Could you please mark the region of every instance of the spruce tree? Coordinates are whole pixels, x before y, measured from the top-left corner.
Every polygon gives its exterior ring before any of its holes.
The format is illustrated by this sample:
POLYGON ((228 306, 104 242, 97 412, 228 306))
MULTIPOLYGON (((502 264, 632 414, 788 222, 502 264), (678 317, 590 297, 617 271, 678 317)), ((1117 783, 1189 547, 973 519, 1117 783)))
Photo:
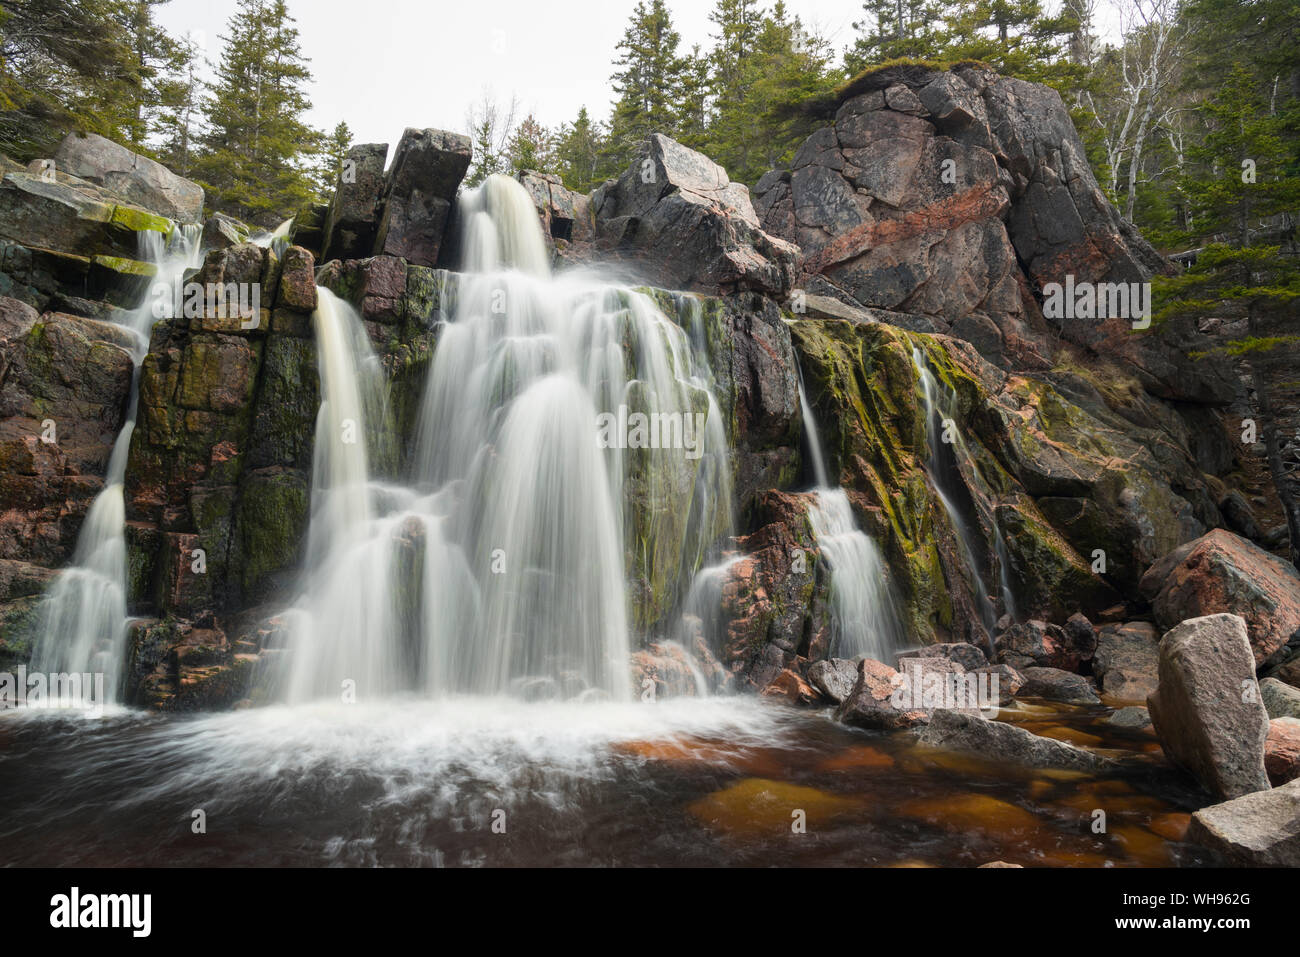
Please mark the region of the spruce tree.
POLYGON ((530 114, 516 128, 507 146, 507 160, 510 172, 515 175, 528 170, 545 173, 554 172, 556 166, 551 133, 530 114))
POLYGON ((598 186, 603 178, 600 174, 600 155, 603 144, 603 137, 600 125, 591 120, 587 108, 583 106, 572 124, 564 124, 557 134, 555 144, 555 159, 556 169, 566 187, 576 191, 587 192, 598 186))
POLYGON ((610 79, 617 96, 603 157, 606 167, 616 171, 626 166, 650 134, 655 132, 674 135, 685 63, 678 53, 680 36, 673 26, 670 14, 664 0, 639 0, 617 49, 619 53, 615 63, 618 68, 610 79))
POLYGON ((316 198, 307 159, 318 150, 321 136, 301 119, 309 104, 304 88, 312 76, 299 47, 298 32, 283 0, 237 0, 238 9, 228 22, 223 51, 206 109, 207 128, 195 166, 195 177, 207 188, 211 205, 257 225, 272 226, 316 198))
POLYGON ((937 0, 866 0, 863 4, 864 19, 852 25, 859 35, 845 54, 845 66, 851 75, 871 66, 896 58, 937 59, 942 54, 941 7, 937 0))

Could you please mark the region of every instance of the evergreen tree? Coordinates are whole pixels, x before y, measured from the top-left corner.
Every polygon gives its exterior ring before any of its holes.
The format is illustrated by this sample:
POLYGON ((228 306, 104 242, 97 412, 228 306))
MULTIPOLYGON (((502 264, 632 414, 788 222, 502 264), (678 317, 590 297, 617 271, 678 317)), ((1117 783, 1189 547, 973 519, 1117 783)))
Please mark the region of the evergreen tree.
POLYGON ((851 75, 871 66, 895 58, 937 59, 941 56, 943 40, 940 28, 941 5, 936 0, 867 0, 863 3, 864 19, 852 24, 859 34, 851 48, 845 52, 845 66, 851 75))
POLYGON ((750 92, 756 75, 751 63, 762 25, 762 17, 756 0, 718 0, 709 18, 719 32, 713 35, 715 44, 711 57, 713 72, 712 98, 715 104, 715 114, 710 130, 709 155, 729 171, 749 170, 759 141, 751 113, 750 92))
POLYGON ((948 61, 977 60, 985 62, 1004 75, 1032 80, 1067 89, 1080 81, 1082 71, 1070 58, 1071 43, 1077 36, 1081 26, 1077 9, 1067 3, 1055 14, 1047 13, 1041 0, 976 0, 954 4, 947 9, 943 55, 948 61))
POLYGON ((555 164, 565 186, 575 191, 588 192, 597 186, 603 178, 600 174, 600 155, 603 144, 603 137, 599 124, 593 123, 584 105, 573 123, 563 125, 557 135, 555 145, 555 164))
POLYGON ((133 103, 141 81, 120 18, 120 0, 0 0, 0 151, 22 161, 51 154, 59 141, 71 130, 96 133, 122 141, 130 110, 123 105, 133 103))
POLYGON ((749 86, 749 109, 755 144, 747 153, 748 163, 729 170, 730 174, 741 181, 753 183, 767 170, 789 164, 794 152, 818 124, 802 107, 810 100, 826 94, 840 76, 829 68, 833 51, 824 39, 805 30, 799 18, 789 19, 783 0, 778 0, 770 14, 764 16, 746 69, 751 75, 749 86))
POLYGON ((704 149, 708 141, 708 129, 710 121, 709 103, 711 86, 710 60, 697 43, 685 58, 682 72, 677 116, 676 137, 681 143, 693 149, 704 149))
POLYGON ((212 206, 259 225, 271 226, 314 200, 314 183, 306 160, 318 152, 321 135, 303 122, 302 115, 310 106, 304 88, 312 76, 298 45, 298 32, 283 0, 237 0, 238 9, 228 22, 228 35, 222 37, 225 45, 205 111, 207 127, 195 165, 195 177, 206 187, 212 206))
POLYGON ((183 55, 178 42, 167 34, 155 20, 154 9, 170 0, 119 0, 114 14, 129 45, 131 62, 131 82, 124 85, 119 106, 123 114, 123 133, 126 143, 137 152, 145 149, 146 138, 156 129, 156 115, 161 110, 164 92, 169 80, 168 71, 176 67, 178 57, 183 55))
POLYGON ((617 49, 620 53, 614 64, 618 69, 610 79, 617 96, 603 158, 605 165, 619 171, 626 166, 649 135, 656 132, 672 135, 675 131, 686 61, 677 52, 680 40, 664 0, 639 0, 617 49))
POLYGON ((204 86, 198 74, 200 63, 200 49, 192 38, 186 37, 176 42, 166 73, 158 85, 158 103, 152 131, 158 142, 154 152, 157 158, 175 172, 183 176, 189 176, 192 163, 192 154, 199 130, 204 86))
POLYGON ((348 150, 352 147, 353 134, 346 122, 340 121, 326 139, 320 152, 317 175, 317 192, 322 196, 327 195, 337 186, 348 150))
POLYGON ((516 175, 527 170, 547 173, 555 171, 556 165, 552 137, 549 131, 530 114, 518 125, 507 146, 507 158, 510 173, 516 175))

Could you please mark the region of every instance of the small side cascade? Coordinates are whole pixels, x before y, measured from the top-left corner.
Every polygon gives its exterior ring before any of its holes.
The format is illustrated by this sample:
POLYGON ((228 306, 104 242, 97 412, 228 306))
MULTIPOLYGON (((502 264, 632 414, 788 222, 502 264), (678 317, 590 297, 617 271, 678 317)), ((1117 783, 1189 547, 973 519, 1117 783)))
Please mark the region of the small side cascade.
POLYGON ((151 328, 165 310, 155 309, 185 272, 200 265, 200 226, 176 225, 169 236, 150 230, 139 232, 140 259, 155 266, 155 275, 136 307, 121 319, 121 325, 131 333, 134 343, 130 351, 134 366, 125 420, 111 451, 103 487, 92 502, 82 526, 71 565, 58 573, 41 606, 41 630, 34 645, 31 670, 46 674, 103 674, 103 697, 109 702, 121 700, 128 625, 127 590, 128 584, 124 485, 131 441, 136 421, 140 367, 147 352, 151 328))
MULTIPOLYGON (((918 375, 919 390, 925 413, 927 448, 926 471, 936 495, 943 506, 957 538, 958 546, 984 630, 991 645, 999 611, 975 551, 976 538, 970 524, 963 516, 956 502, 964 490, 961 485, 959 456, 964 463, 972 463, 972 456, 960 432, 953 425, 957 419, 958 398, 954 390, 943 385, 931 369, 921 348, 913 345, 912 359, 918 375)), ((1017 615, 1015 601, 1007 576, 1008 557, 1004 538, 994 516, 991 520, 991 542, 987 545, 998 580, 997 591, 1005 613, 1015 619, 1017 615)))
POLYGON ((866 657, 892 664, 894 654, 905 646, 905 638, 897 602, 890 588, 888 570, 876 541, 858 526, 846 493, 841 487, 831 487, 827 475, 825 458, 815 420, 800 375, 799 394, 804 429, 816 482, 815 501, 808 513, 814 537, 831 570, 830 595, 834 628, 830 655, 853 659, 866 657))

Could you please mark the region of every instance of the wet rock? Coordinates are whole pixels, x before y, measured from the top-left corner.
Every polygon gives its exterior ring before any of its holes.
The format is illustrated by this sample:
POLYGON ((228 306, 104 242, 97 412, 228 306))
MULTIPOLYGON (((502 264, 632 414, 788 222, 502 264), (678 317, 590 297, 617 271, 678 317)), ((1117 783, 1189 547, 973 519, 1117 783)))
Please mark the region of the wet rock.
POLYGON ((1023 687, 1026 680, 1022 674, 1006 664, 998 664, 975 668, 972 673, 978 676, 988 674, 988 678, 978 678, 982 682, 988 680, 988 687, 992 690, 996 689, 996 703, 1004 707, 1010 704, 1023 687))
POLYGON ((1265 767, 1270 781, 1276 788, 1300 777, 1300 719, 1289 717, 1271 719, 1265 746, 1265 767))
POLYGON ((1222 529, 1215 529, 1154 565, 1141 579, 1142 592, 1151 598, 1156 620, 1167 629, 1186 619, 1221 613, 1237 614, 1246 621, 1255 662, 1260 665, 1281 648, 1300 627, 1300 575, 1294 567, 1239 536, 1222 529))
POLYGON ((1019 691, 1019 697, 1035 697, 1072 704, 1098 704, 1100 700, 1085 677, 1056 668, 1044 667, 1028 667, 1019 670, 1026 681, 1019 691))
POLYGON ((647 649, 636 652, 632 655, 633 692, 644 700, 673 697, 694 696, 700 693, 695 670, 686 651, 676 643, 651 643, 647 649))
POLYGON ((791 288, 798 248, 761 230, 746 186, 729 181, 725 170, 707 158, 660 134, 653 134, 619 180, 596 191, 592 198, 599 251, 635 269, 657 286, 714 294, 751 289, 780 299, 791 288))
POLYGON ((1127 732, 1139 732, 1150 728, 1152 723, 1148 709, 1140 706, 1126 706, 1118 709, 1106 719, 1106 723, 1115 729, 1127 732))
POLYGON ((1226 800, 1269 788, 1263 760, 1268 718, 1254 677, 1254 663, 1244 621, 1236 615, 1220 614, 1185 621, 1165 634, 1158 647, 1159 688, 1146 701, 1165 755, 1197 778, 1209 791, 1226 800))
POLYGON ((214 212, 204 224, 201 241, 203 249, 215 249, 226 248, 248 242, 249 238, 249 228, 239 220, 220 212, 214 212))
POLYGON ((818 699, 818 692, 794 670, 785 668, 763 688, 759 695, 764 698, 778 699, 792 705, 807 705, 815 703, 818 699))
POLYGON ((987 761, 1003 762, 1030 768, 1072 770, 1093 773, 1109 768, 1112 762, 1101 756, 1064 742, 1039 736, 1015 725, 991 720, 975 715, 953 711, 939 711, 934 713, 928 725, 919 735, 918 741, 926 746, 973 755, 987 761))
POLYGON ((309 313, 315 310, 317 302, 315 278, 315 266, 312 254, 300 247, 291 245, 284 251, 277 294, 276 305, 301 312, 309 313))
POLYGON ((930 719, 930 714, 920 707, 905 710, 895 706, 891 699, 902 686, 904 677, 892 668, 872 659, 863 659, 858 666, 858 677, 851 692, 836 711, 835 718, 842 723, 866 729, 897 730, 922 724, 930 719))
POLYGON ((1188 840, 1213 849, 1231 863, 1245 866, 1300 867, 1300 779, 1278 788, 1250 793, 1229 801, 1202 809, 1194 814, 1187 834, 1188 840))
POLYGON ((63 140, 55 153, 54 160, 58 170, 102 187, 133 203, 159 215, 184 223, 197 223, 201 221, 205 193, 198 184, 174 173, 162 165, 101 136, 72 133, 63 140))
POLYGON ((977 646, 966 642, 956 642, 954 643, 939 643, 900 653, 898 657, 899 667, 903 667, 902 660, 906 658, 944 658, 957 663, 966 671, 974 671, 988 665, 988 660, 984 651, 977 646))
POLYGON ((384 184, 383 211, 377 230, 374 248, 375 254, 399 257, 414 265, 434 266, 438 264, 452 203, 471 159, 471 146, 467 137, 439 130, 407 128, 399 142, 384 184))
POLYGON ((813 662, 808 668, 808 682, 826 698, 837 705, 841 703, 852 693, 857 677, 857 666, 854 662, 843 659, 831 659, 813 662))
POLYGON ((1023 865, 1005 862, 1000 860, 986 863, 978 866, 978 869, 994 868, 1023 869, 1023 865))
POLYGON ((1082 649, 1075 646, 1063 628, 1057 625, 1041 621, 1032 620, 1027 622, 1015 624, 996 637, 995 644, 999 660, 1022 671, 1030 667, 1051 668, 1074 671, 1081 665, 1087 645, 1082 649))
POLYGON ((1275 719, 1285 717, 1300 718, 1300 690, 1275 678, 1265 678, 1260 681, 1261 699, 1270 718, 1275 719))
POLYGON ((1107 626, 1102 629, 1097 640, 1097 647, 1092 666, 1102 692, 1108 696, 1120 700, 1143 701, 1156 690, 1158 683, 1158 637, 1154 626, 1146 622, 1133 622, 1118 626, 1107 626))

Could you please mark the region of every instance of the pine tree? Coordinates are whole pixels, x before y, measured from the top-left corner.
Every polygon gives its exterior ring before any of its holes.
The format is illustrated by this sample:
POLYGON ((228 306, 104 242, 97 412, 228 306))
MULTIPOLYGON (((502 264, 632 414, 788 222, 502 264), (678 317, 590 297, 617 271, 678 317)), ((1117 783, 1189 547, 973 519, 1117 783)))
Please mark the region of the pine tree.
POLYGON ((584 105, 573 123, 563 125, 557 135, 555 146, 556 168, 567 188, 582 192, 588 192, 597 186, 603 178, 600 174, 599 163, 603 137, 599 124, 593 123, 584 105))
POLYGON ((162 106, 163 93, 168 80, 167 71, 175 65, 176 59, 181 53, 178 41, 168 35, 155 19, 154 8, 170 0, 119 0, 115 14, 130 49, 132 81, 123 88, 124 97, 119 105, 124 113, 123 133, 127 143, 136 151, 146 150, 146 139, 156 128, 156 115, 162 106))
POLYGON ((851 75, 870 66, 896 58, 938 59, 942 52, 943 39, 939 28, 941 8, 937 0, 865 0, 863 7, 865 18, 852 24, 859 35, 850 49, 845 52, 845 66, 851 75))
POLYGON ((747 68, 750 73, 750 111, 757 146, 749 152, 749 164, 729 171, 736 179, 752 183, 767 170, 788 164, 797 148, 819 123, 802 108, 809 100, 826 94, 840 77, 830 69, 831 47, 824 39, 806 30, 798 17, 789 18, 783 0, 778 0, 770 14, 764 17, 747 68))
POLYGON ((151 130, 158 142, 154 151, 157 158, 175 172, 188 177, 191 169, 193 148, 198 136, 204 90, 204 85, 199 76, 200 48, 192 38, 186 37, 177 41, 163 78, 158 85, 158 105, 151 130))
POLYGON ((681 78, 676 131, 676 138, 685 145, 693 149, 704 149, 708 142, 708 129, 710 121, 709 102, 711 85, 710 60, 697 43, 685 58, 681 78))
POLYGON ((1191 151, 1192 163, 1182 186, 1190 196, 1199 235, 1215 240, 1198 252, 1195 263, 1182 275, 1156 281, 1157 322, 1178 316, 1246 318, 1248 336, 1228 344, 1227 352, 1246 361, 1255 394, 1255 407, 1274 485, 1287 517, 1293 562, 1300 568, 1300 494, 1283 464, 1274 405, 1262 364, 1284 340, 1269 332, 1293 328, 1300 309, 1300 267, 1291 233, 1291 249, 1259 243, 1261 232, 1276 222, 1278 216, 1300 210, 1300 175, 1284 142, 1285 118, 1268 108, 1268 91, 1243 63, 1232 66, 1217 91, 1201 108, 1209 132, 1191 151))
POLYGON ((556 166, 552 137, 549 131, 530 114, 518 125, 507 146, 507 160, 510 172, 515 175, 528 170, 546 173, 555 172, 556 166))
POLYGON ((71 130, 96 133, 122 141, 131 111, 125 104, 133 104, 140 81, 128 40, 118 15, 121 11, 119 0, 0 0, 0 151, 22 161, 51 154, 62 137, 71 130))
POLYGON ((304 89, 312 76, 298 45, 298 32, 283 0, 237 0, 238 9, 228 22, 228 35, 222 37, 225 45, 206 110, 207 131, 195 164, 195 176, 207 188, 212 206, 256 224, 270 227, 316 198, 306 159, 318 152, 321 136, 300 118, 310 105, 304 89))
POLYGON ((639 0, 617 49, 620 53, 614 64, 619 68, 610 79, 617 96, 603 158, 607 167, 620 170, 627 165, 649 135, 656 132, 672 135, 675 131, 685 62, 677 53, 680 40, 664 0, 651 0, 648 7, 643 0, 639 0))
POLYGON ((758 139, 751 114, 750 93, 755 75, 750 63, 763 21, 756 0, 718 0, 709 18, 719 32, 713 35, 715 44, 711 57, 713 69, 712 97, 716 105, 707 152, 728 171, 749 170, 758 139))
POLYGON ((946 11, 942 56, 948 60, 981 60, 1003 74, 1068 89, 1080 81, 1083 70, 1069 58, 1071 43, 1082 27, 1077 10, 1067 3, 1055 14, 1048 13, 1040 0, 975 0, 951 5, 946 11))
POLYGON ((327 195, 337 186, 348 150, 352 147, 353 133, 346 122, 340 121, 325 140, 318 158, 317 175, 317 192, 322 196, 327 195))

